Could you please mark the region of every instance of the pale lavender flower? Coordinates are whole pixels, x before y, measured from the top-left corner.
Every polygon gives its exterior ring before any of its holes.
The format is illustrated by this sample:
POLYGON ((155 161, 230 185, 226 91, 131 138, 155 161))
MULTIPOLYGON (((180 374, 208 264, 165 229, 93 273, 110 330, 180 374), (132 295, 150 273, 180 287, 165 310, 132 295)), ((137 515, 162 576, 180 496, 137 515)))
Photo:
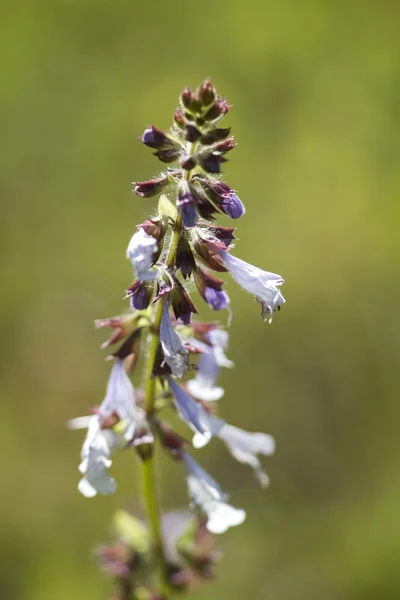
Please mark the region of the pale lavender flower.
POLYGON ((223 420, 207 413, 203 407, 188 394, 170 377, 168 379, 171 390, 175 398, 176 407, 181 418, 192 430, 200 434, 209 441, 213 435, 216 435, 225 423, 223 420))
POLYGON ((224 290, 220 290, 210 287, 205 286, 204 291, 204 296, 207 303, 212 309, 217 311, 222 310, 227 308, 230 302, 230 298, 224 290))
POLYGON ((188 351, 183 345, 180 337, 172 325, 170 318, 167 301, 166 297, 162 297, 162 317, 160 329, 160 341, 164 355, 165 361, 171 369, 172 373, 180 379, 188 368, 188 351))
POLYGON ((93 497, 98 493, 105 495, 109 495, 116 492, 116 482, 108 473, 108 469, 112 463, 110 456, 111 450, 120 443, 120 436, 107 429, 101 429, 100 423, 98 415, 94 415, 90 417, 81 417, 70 420, 68 424, 70 428, 74 429, 83 427, 87 427, 88 431, 81 452, 81 463, 78 470, 84 475, 78 485, 78 490, 86 497, 93 497))
POLYGON ((216 386, 216 380, 221 366, 232 368, 235 364, 225 356, 224 349, 226 348, 228 340, 228 333, 222 330, 214 329, 207 334, 208 339, 212 345, 212 347, 194 340, 193 344, 202 350, 197 372, 195 378, 188 381, 187 386, 190 393, 197 399, 205 401, 218 401, 224 394, 224 389, 220 387, 216 386))
POLYGON ((272 323, 273 314, 276 308, 286 301, 277 287, 284 283, 283 279, 280 275, 262 270, 234 256, 223 250, 218 251, 224 263, 237 283, 242 286, 245 290, 253 294, 262 306, 262 316, 266 321, 266 315, 270 313, 269 323, 272 323))
POLYGON ((153 263, 153 256, 157 249, 157 241, 153 236, 149 235, 141 228, 138 232, 133 235, 129 243, 126 254, 128 259, 131 261, 136 277, 142 281, 153 280, 156 278, 156 273, 149 270, 153 263))
POLYGON ((224 533, 230 527, 241 524, 245 520, 246 514, 242 509, 235 508, 227 503, 227 495, 223 493, 218 483, 203 469, 198 464, 189 454, 183 452, 183 459, 189 472, 187 479, 188 489, 192 505, 198 508, 207 515, 207 522, 206 527, 211 533, 218 534, 224 533))
POLYGON ((269 483, 268 475, 262 470, 261 464, 258 458, 258 454, 269 456, 273 454, 275 450, 275 441, 272 436, 264 433, 254 433, 248 432, 228 424, 225 424, 218 433, 218 437, 224 441, 234 458, 243 464, 247 464, 253 468, 256 477, 262 487, 266 487, 269 483))
POLYGON ((110 374, 105 397, 98 410, 99 420, 104 420, 116 413, 121 421, 125 422, 124 436, 127 441, 132 440, 135 431, 136 421, 136 417, 135 412, 136 410, 134 389, 124 367, 123 360, 117 359, 114 364, 110 374))

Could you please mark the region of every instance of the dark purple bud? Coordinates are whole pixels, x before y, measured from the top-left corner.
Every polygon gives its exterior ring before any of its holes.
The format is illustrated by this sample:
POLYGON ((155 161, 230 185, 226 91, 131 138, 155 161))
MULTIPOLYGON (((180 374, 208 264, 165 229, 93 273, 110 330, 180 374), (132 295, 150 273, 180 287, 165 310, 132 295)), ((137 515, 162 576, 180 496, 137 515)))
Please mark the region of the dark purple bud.
POLYGON ((195 226, 197 218, 197 214, 195 204, 195 196, 193 195, 194 189, 185 182, 182 182, 179 188, 178 193, 178 199, 177 206, 181 215, 182 220, 185 227, 191 227, 195 226))
POLYGON ((205 107, 209 106, 215 102, 216 96, 216 91, 211 81, 210 80, 206 80, 201 83, 196 92, 196 95, 199 102, 205 107))
POLYGON ((204 120, 211 121, 222 118, 230 109, 231 107, 224 98, 218 98, 213 106, 208 110, 204 116, 204 120))
POLYGON ((192 170, 196 165, 196 160, 194 156, 190 155, 185 155, 180 162, 180 166, 184 169, 188 171, 192 170))
POLYGON ((228 295, 222 290, 217 290, 206 286, 204 289, 204 297, 209 306, 214 310, 218 311, 227 308, 230 302, 228 295))
POLYGON ((209 228, 211 235, 216 237, 218 239, 223 242, 227 248, 235 238, 233 234, 236 228, 230 228, 219 226, 212 225, 209 228))
POLYGON ((144 132, 141 139, 142 142, 149 147, 155 149, 161 149, 170 148, 177 145, 166 133, 159 129, 153 126, 149 126, 144 132))
POLYGON ((197 311, 193 303, 185 289, 179 281, 176 278, 174 281, 174 288, 172 292, 172 306, 176 319, 180 319, 185 325, 189 325, 191 318, 191 314, 197 314, 197 311))
POLYGON ((186 237, 183 233, 180 238, 178 243, 175 264, 176 269, 180 269, 182 274, 185 279, 191 276, 192 271, 195 267, 195 261, 192 250, 186 237))
POLYGON ((135 310, 144 310, 149 305, 153 291, 153 286, 152 282, 143 282, 140 280, 136 280, 130 287, 127 291, 127 296, 129 297, 132 309, 135 310))
POLYGON ((168 148, 164 150, 159 150, 153 154, 162 162, 167 163, 171 163, 177 160, 179 157, 181 153, 179 146, 178 146, 174 148, 168 148))
POLYGON ((217 128, 209 131, 201 136, 200 141, 202 144, 207 145, 213 144, 219 141, 223 140, 228 136, 230 132, 230 128, 217 128))
POLYGON ((161 192, 163 188, 168 182, 168 177, 169 176, 165 175, 161 177, 156 179, 140 182, 134 182, 135 187, 134 187, 133 191, 136 195, 147 198, 154 196, 161 192))
POLYGON ((212 153, 203 153, 198 157, 200 165, 205 171, 214 174, 219 174, 221 170, 220 164, 224 161, 223 157, 217 154, 212 153))
POLYGON ((193 125, 191 124, 187 124, 185 130, 185 136, 186 141, 193 143, 194 142, 199 138, 201 134, 199 130, 193 125))
POLYGON ((179 210, 184 226, 188 228, 192 227, 196 225, 197 215, 196 208, 193 202, 185 202, 179 205, 179 210))

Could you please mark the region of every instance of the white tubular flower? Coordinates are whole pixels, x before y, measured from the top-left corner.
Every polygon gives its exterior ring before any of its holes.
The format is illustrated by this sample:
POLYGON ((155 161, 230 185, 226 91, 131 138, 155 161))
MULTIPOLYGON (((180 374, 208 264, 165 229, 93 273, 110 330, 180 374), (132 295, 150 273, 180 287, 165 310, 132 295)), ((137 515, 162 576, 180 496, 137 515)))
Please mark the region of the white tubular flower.
POLYGON ((214 329, 209 332, 207 336, 212 346, 193 340, 193 345, 199 347, 202 351, 196 376, 187 382, 187 387, 192 396, 199 400, 208 401, 218 401, 224 394, 224 389, 215 385, 220 367, 232 368, 235 364, 227 358, 224 353, 228 340, 228 333, 222 330, 214 329))
POLYGON ((215 328, 209 331, 207 336, 212 346, 216 364, 220 367, 232 368, 234 367, 234 363, 226 357, 224 351, 227 347, 229 338, 228 332, 224 330, 215 328))
POLYGON ((181 379, 188 367, 188 351, 183 345, 180 336, 172 326, 168 309, 167 300, 163 296, 162 301, 162 317, 160 329, 160 340, 165 360, 172 372, 177 377, 181 379))
POLYGON ((254 433, 248 432, 228 424, 225 424, 218 433, 218 437, 224 441, 234 458, 243 464, 247 464, 253 468, 254 473, 260 484, 264 489, 269 483, 269 479, 267 474, 263 471, 259 460, 257 454, 269 456, 273 454, 275 450, 275 441, 272 436, 264 433, 254 433))
POLYGON ((175 398, 176 407, 181 418, 190 428, 198 434, 201 441, 199 444, 204 445, 215 435, 220 431, 225 422, 221 419, 207 413, 203 407, 190 396, 177 384, 169 377, 168 379, 171 390, 175 398))
POLYGON ((110 430, 101 430, 99 419, 97 415, 94 415, 89 418, 85 417, 70 420, 68 424, 70 428, 79 428, 86 425, 88 429, 81 453, 81 463, 78 470, 84 475, 77 486, 82 495, 89 498, 94 496, 98 493, 105 495, 109 495, 115 493, 116 489, 116 482, 108 473, 108 469, 111 465, 110 455, 111 449, 118 445, 119 441, 119 437, 110 430))
POLYGON ((124 368, 123 360, 117 359, 114 364, 110 374, 105 397, 98 410, 99 420, 103 420, 115 414, 119 417, 120 420, 126 422, 124 436, 127 441, 132 440, 135 431, 136 421, 136 409, 134 388, 124 368))
POLYGON ((224 263, 237 283, 247 291, 253 294, 262 306, 262 316, 265 321, 267 313, 270 315, 268 323, 272 323, 273 315, 276 308, 286 302, 278 287, 284 283, 284 279, 280 275, 262 270, 222 250, 219 253, 224 263))
POLYGON ((242 509, 237 509, 226 503, 227 497, 222 491, 217 482, 203 469, 196 462, 192 457, 184 452, 183 459, 189 472, 187 479, 188 489, 192 505, 198 508, 207 515, 207 522, 206 527, 211 533, 218 534, 224 533, 229 528, 241 524, 245 520, 246 514, 242 509))
POLYGON ((156 278, 156 273, 149 270, 153 263, 153 256, 157 249, 157 241, 153 236, 149 235, 141 228, 138 232, 133 235, 129 243, 126 254, 127 258, 131 261, 136 277, 142 281, 153 280, 156 278))

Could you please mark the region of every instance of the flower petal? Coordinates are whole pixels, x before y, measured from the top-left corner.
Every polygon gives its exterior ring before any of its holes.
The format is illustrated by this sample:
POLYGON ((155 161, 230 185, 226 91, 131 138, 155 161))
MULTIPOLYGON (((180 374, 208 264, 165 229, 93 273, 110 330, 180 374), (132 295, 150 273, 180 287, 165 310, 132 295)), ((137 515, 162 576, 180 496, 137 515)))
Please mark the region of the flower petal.
POLYGON ((160 329, 160 341, 164 355, 165 360, 172 372, 177 377, 181 379, 188 367, 188 350, 183 345, 180 336, 172 326, 168 308, 167 300, 164 296, 162 299, 162 317, 160 329))
POLYGON ((156 277, 156 273, 149 270, 153 263, 153 256, 157 249, 157 242, 155 238, 147 234, 143 229, 139 229, 139 231, 132 236, 128 246, 126 255, 131 262, 137 278, 143 281, 150 280, 154 280, 156 277))
POLYGON ((262 314, 264 320, 268 312, 270 316, 269 322, 271 322, 273 317, 273 313, 277 306, 283 304, 285 300, 277 286, 283 285, 284 281, 280 275, 262 270, 238 258, 233 256, 226 251, 220 250, 219 253, 225 265, 229 270, 234 278, 244 289, 253 294, 263 307, 262 314))
POLYGON ((256 454, 261 454, 271 456, 275 450, 275 441, 273 437, 264 433, 254 433, 248 432, 228 424, 225 424, 221 429, 218 435, 226 444, 229 450, 236 460, 244 464, 247 464, 253 468, 256 477, 259 481, 262 487, 266 487, 269 483, 269 479, 267 475, 262 469, 261 464, 256 454))
POLYGON ((98 410, 98 413, 101 419, 105 419, 115 413, 116 413, 121 421, 127 421, 124 435, 125 439, 129 441, 133 438, 136 424, 136 410, 134 389, 124 367, 123 360, 117 358, 111 371, 107 387, 106 395, 98 410))
POLYGON ((175 399, 177 409, 180 416, 192 430, 204 435, 208 442, 212 436, 217 434, 225 423, 222 419, 218 418, 207 413, 203 407, 197 402, 169 377, 168 379, 170 387, 175 399))

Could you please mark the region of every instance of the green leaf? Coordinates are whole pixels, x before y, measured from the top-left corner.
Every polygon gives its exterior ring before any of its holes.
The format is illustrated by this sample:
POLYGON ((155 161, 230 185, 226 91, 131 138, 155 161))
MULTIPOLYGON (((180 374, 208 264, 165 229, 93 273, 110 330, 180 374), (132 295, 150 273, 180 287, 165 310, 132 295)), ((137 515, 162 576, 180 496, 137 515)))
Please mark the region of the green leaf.
POLYGON ((167 197, 165 194, 162 194, 159 199, 158 206, 158 214, 161 216, 166 216, 170 218, 175 221, 176 220, 177 212, 176 208, 167 197))

